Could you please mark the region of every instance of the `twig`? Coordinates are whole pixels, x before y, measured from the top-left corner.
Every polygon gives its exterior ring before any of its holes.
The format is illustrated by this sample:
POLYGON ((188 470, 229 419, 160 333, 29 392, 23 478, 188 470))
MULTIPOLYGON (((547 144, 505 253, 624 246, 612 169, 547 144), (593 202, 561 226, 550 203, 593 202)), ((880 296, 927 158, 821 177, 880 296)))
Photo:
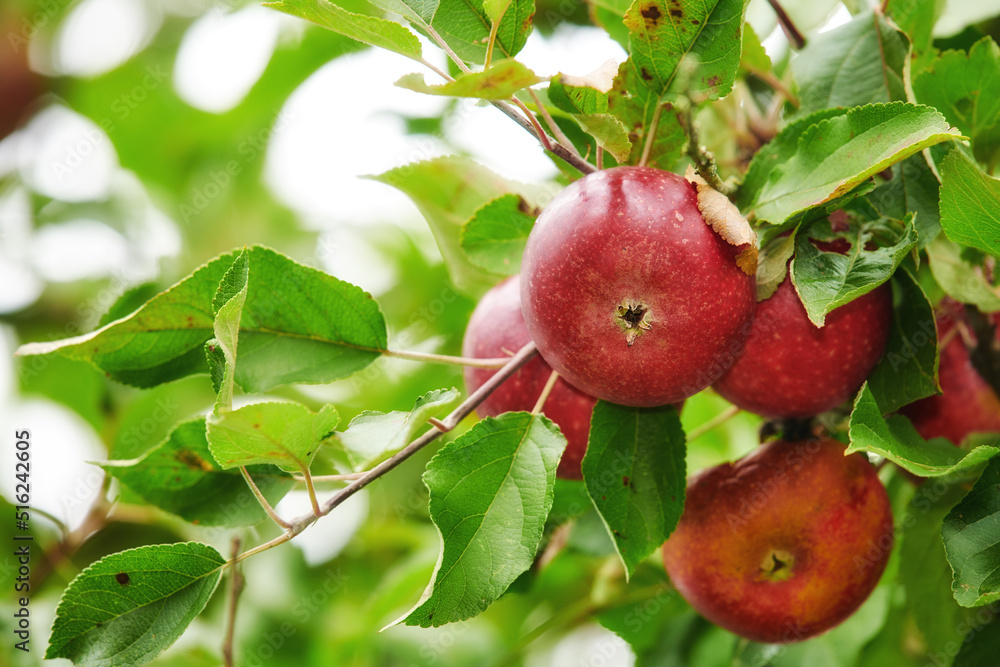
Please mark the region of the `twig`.
POLYGON ((531 124, 533 132, 545 150, 553 152, 553 143, 540 125, 535 117, 523 102, 515 98, 512 98, 515 105, 519 107, 525 116, 531 124))
POLYGON ((445 355, 404 350, 383 350, 383 354, 390 357, 408 360, 483 368, 492 369, 501 367, 509 361, 509 357, 495 358, 475 358, 445 355))
POLYGON ((292 526, 279 516, 261 492, 247 470, 245 466, 241 466, 240 470, 243 476, 251 490, 264 510, 273 521, 280 527, 287 530, 292 526))
POLYGON ((443 79, 448 82, 454 81, 453 77, 448 74, 436 66, 425 59, 421 57, 419 60, 419 62, 437 74, 443 79))
POLYGON ((736 406, 731 406, 716 416, 691 430, 687 435, 687 441, 690 442, 701 436, 705 433, 724 423, 739 413, 741 409, 736 406))
POLYGON ((597 146, 596 151, 596 162, 597 170, 603 170, 603 156, 604 150, 599 146, 597 146))
MULTIPOLYGON (((548 138, 551 148, 547 149, 584 174, 592 173, 597 170, 594 166, 571 152, 564 146, 548 138)), ((491 104, 517 123, 532 135, 536 135, 536 132, 531 122, 516 111, 509 103, 502 101, 491 101, 491 104)))
POLYGON ((800 108, 800 102, 796 95, 772 72, 756 68, 743 63, 743 67, 751 74, 770 86, 780 95, 786 99, 789 103, 797 109, 800 108))
POLYGON ((314 513, 318 518, 320 509, 312 477, 309 471, 308 467, 303 466, 302 471, 312 508, 314 513))
POLYGON ((231 585, 224 641, 222 649, 225 667, 233 667, 234 663, 233 656, 233 648, 235 621, 239 597, 244 587, 245 580, 236 563, 240 548, 241 541, 237 535, 232 541, 232 565, 231 585))
POLYGON ((698 173, 712 188, 725 195, 729 196, 735 191, 733 187, 722 181, 717 172, 714 156, 700 145, 696 128, 693 119, 692 104, 688 104, 686 112, 686 130, 689 138, 686 150, 698 173))
POLYGON ((556 382, 559 378, 559 375, 554 369, 550 374, 532 410, 532 414, 536 415, 542 412, 543 407, 553 388, 556 382))
MULTIPOLYGON (((331 475, 313 476, 311 478, 313 482, 346 481, 351 481, 359 478, 365 474, 364 472, 356 472, 358 473, 335 474, 331 475)), ((293 480, 298 483, 305 483, 306 481, 305 477, 301 476, 293 476, 293 480)))
POLYGON ((806 41, 778 0, 767 0, 777 16, 778 21, 782 28, 786 36, 797 50, 801 50, 805 45, 806 41))
POLYGON ((536 92, 532 89, 528 87, 527 91, 532 98, 540 114, 548 126, 559 143, 563 145, 575 155, 582 160, 583 158, 576 149, 571 140, 565 134, 558 125, 547 109, 540 100, 536 92))
MULTIPOLYGON (((239 555, 233 562, 239 562, 290 540, 372 482, 393 469, 427 445, 442 435, 444 431, 438 427, 433 427, 396 454, 355 479, 320 506, 318 512, 310 512, 292 520, 284 533, 266 543, 262 544, 239 555)), ((452 411, 441 423, 450 431, 470 414, 498 387, 538 353, 534 342, 529 342, 508 360, 507 364, 496 372, 478 389, 452 411)))

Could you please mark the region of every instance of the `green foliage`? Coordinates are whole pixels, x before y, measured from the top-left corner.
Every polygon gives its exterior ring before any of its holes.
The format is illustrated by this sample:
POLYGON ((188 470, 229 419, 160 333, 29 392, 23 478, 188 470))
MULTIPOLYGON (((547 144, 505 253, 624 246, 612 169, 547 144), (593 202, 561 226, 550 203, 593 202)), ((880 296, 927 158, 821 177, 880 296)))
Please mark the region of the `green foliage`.
POLYGON ((647 409, 626 407, 599 401, 594 409, 588 446, 582 465, 587 491, 607 528, 623 564, 627 579, 640 563, 662 544, 673 530, 681 516, 685 494, 685 438, 676 410, 671 406, 647 409))
POLYGON ((466 97, 493 100, 501 100, 509 98, 518 91, 536 84, 543 80, 522 64, 514 60, 503 60, 492 64, 489 69, 462 75, 450 82, 438 85, 427 85, 422 74, 406 75, 396 82, 396 86, 427 94, 457 97, 466 97))
POLYGON ((894 300, 893 321, 885 354, 868 379, 868 386, 876 403, 888 412, 893 412, 912 402, 939 392, 938 373, 938 351, 933 309, 931 304, 914 276, 906 268, 895 272, 892 282, 894 300))
POLYGON ((509 413, 500 417, 484 419, 467 432, 441 449, 428 464, 423 479, 430 493, 430 514, 442 538, 442 549, 432 582, 419 603, 400 620, 408 625, 435 626, 472 617, 480 613, 532 564, 554 496, 555 470, 566 442, 556 426, 547 418, 526 413, 509 413))
POLYGON ((944 233, 952 240, 1000 257, 1000 181, 985 174, 959 150, 951 152, 941 165, 941 222, 944 233))
MULTIPOLYGON (((220 468, 209 448, 204 417, 178 424, 166 439, 138 459, 131 461, 111 461, 101 466, 147 502, 192 523, 209 526, 242 526, 256 524, 267 516, 238 470, 220 468)), ((264 497, 273 507, 293 486, 293 479, 272 465, 249 466, 248 471, 264 497)))
POLYGON ((1000 459, 992 459, 970 492, 944 519, 941 532, 948 560, 954 570, 953 589, 955 598, 963 607, 978 607, 1000 599, 1000 535, 997 528, 1000 523, 1000 459))
POLYGON ((46 655, 49 659, 63 657, 86 666, 138 665, 147 663, 177 639, 192 620, 205 606, 218 584, 225 561, 215 549, 198 542, 143 547, 111 555, 90 566, 71 583, 60 602, 46 655))
POLYGON ((860 451, 872 452, 883 456, 911 473, 923 477, 934 477, 965 472, 987 461, 1000 453, 1000 448, 995 443, 979 445, 967 451, 956 447, 942 437, 926 441, 919 435, 905 416, 893 415, 885 419, 866 382, 856 400, 850 421, 850 442, 848 453, 860 451))
POLYGON ((469 261, 484 270, 501 275, 515 275, 520 271, 521 258, 528 237, 539 211, 532 208, 521 195, 507 194, 490 201, 477 210, 461 229, 460 244, 469 261))
POLYGON ((338 434, 338 439, 352 466, 359 471, 368 469, 385 457, 403 449, 424 427, 427 419, 441 416, 445 409, 455 402, 459 396, 459 392, 455 388, 431 391, 418 398, 410 412, 393 411, 388 413, 366 410, 354 417, 345 431, 338 434))

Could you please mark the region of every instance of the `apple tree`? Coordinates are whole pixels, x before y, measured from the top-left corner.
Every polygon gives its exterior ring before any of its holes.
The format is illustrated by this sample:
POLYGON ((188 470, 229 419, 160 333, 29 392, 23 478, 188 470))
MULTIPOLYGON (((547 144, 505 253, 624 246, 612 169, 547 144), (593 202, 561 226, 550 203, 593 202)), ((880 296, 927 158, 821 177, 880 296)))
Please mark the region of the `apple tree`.
MULTIPOLYGON (((0 173, 5 198, 24 197, 30 227, 98 217, 129 230, 140 207, 157 205, 182 222, 184 253, 141 281, 55 284, 3 316, 16 347, 16 394, 60 404, 83 421, 104 449, 89 465, 98 480, 82 521, 71 527, 30 503, 30 484, 44 485, 44 428, 11 410, 4 506, 18 518, 8 543, 31 542, 30 576, 11 560, 3 578, 17 594, 3 609, 15 665, 62 659, 81 665, 206 664, 539 665, 995 665, 1000 640, 1000 238, 1000 5, 938 1, 552 0, 277 0, 206 13, 264 12, 296 35, 279 43, 246 99, 223 113, 194 110, 163 81, 193 17, 150 1, 161 23, 148 48, 101 75, 47 72, 48 95, 19 110, 18 151, 43 151, 26 139, 51 104, 90 120, 115 150, 128 182, 102 198, 54 194, 22 167, 0 173), (360 71, 367 90, 396 86, 412 99, 441 98, 441 111, 425 118, 396 108, 411 135, 436 137, 449 151, 399 161, 365 183, 410 198, 430 232, 386 225, 370 233, 394 279, 376 297, 339 273, 306 221, 264 189, 263 157, 286 120, 276 111, 321 64, 384 50, 413 72, 388 80, 360 71), (551 160, 551 178, 514 180, 467 154, 448 134, 472 115, 530 137, 529 151, 551 160), (582 35, 585 26, 623 54, 593 71, 542 71, 518 58, 539 35, 582 35), (310 556, 308 539, 342 540, 327 556, 310 556)), ((69 8, 45 1, 13 4, 9 42, 15 53, 51 38, 69 8)), ((399 152, 380 137, 367 137, 368 151, 399 152)), ((366 89, 336 90, 344 108, 366 89)))

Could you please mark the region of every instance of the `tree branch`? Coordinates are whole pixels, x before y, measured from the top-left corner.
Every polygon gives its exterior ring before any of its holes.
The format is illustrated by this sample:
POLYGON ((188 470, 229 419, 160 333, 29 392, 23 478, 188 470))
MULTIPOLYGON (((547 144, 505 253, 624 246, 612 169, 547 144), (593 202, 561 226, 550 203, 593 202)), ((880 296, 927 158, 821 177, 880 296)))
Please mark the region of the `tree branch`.
POLYGON ((767 0, 777 16, 778 21, 788 39, 797 50, 801 50, 805 46, 806 42, 805 38, 795 25, 778 0, 767 0))
POLYGON ((225 667, 233 667, 234 663, 233 656, 233 648, 235 620, 239 597, 244 587, 245 581, 236 564, 241 542, 238 536, 232 539, 232 569, 230 594, 227 612, 226 629, 222 651, 225 667))

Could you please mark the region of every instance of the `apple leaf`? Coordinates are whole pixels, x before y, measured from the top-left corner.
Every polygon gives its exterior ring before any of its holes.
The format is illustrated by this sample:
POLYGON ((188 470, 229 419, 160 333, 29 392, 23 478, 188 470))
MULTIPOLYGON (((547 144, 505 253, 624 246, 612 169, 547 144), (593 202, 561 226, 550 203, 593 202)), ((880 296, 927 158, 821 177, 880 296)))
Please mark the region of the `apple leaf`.
POLYGON ((906 255, 915 247, 917 240, 912 214, 908 214, 901 224, 894 221, 854 222, 846 234, 832 231, 829 219, 818 219, 799 229, 795 241, 795 256, 791 263, 792 281, 811 321, 820 328, 824 325, 826 315, 835 309, 873 290, 888 280, 906 255), (846 239, 852 244, 846 254, 820 250, 812 241, 831 241, 840 238, 846 239), (868 250, 867 246, 877 235, 894 239, 891 245, 868 250))
POLYGON ((980 667, 992 664, 1000 653, 1000 616, 993 614, 992 619, 984 625, 977 625, 974 632, 970 632, 952 663, 950 667, 980 667))
POLYGON ((745 8, 744 0, 644 0, 635 3, 625 12, 624 22, 629 31, 629 64, 641 82, 659 98, 669 92, 680 93, 687 92, 717 100, 731 92, 741 55, 743 16, 745 8))
POLYGON ((934 25, 944 9, 945 0, 889 0, 886 9, 893 20, 910 38, 913 46, 914 56, 910 71, 917 72, 923 70, 928 62, 933 58, 935 51, 932 47, 934 25))
POLYGON ((620 163, 625 163, 631 153, 633 146, 626 128, 622 121, 610 114, 600 113, 596 114, 581 114, 574 117, 582 129, 593 137, 599 147, 610 154, 620 163))
POLYGON ((770 298, 784 281, 788 272, 788 265, 794 253, 795 247, 795 239, 798 228, 796 227, 786 236, 779 236, 775 237, 763 247, 759 254, 756 278, 757 294, 757 302, 770 298))
POLYGON ((634 408, 598 401, 593 412, 587 450, 582 463, 582 470, 588 493, 606 526, 624 566, 626 579, 632 574, 639 563, 659 547, 674 530, 683 510, 686 487, 685 478, 685 437, 676 410, 671 406, 652 408, 634 408))
POLYGON ((459 397, 459 393, 456 388, 432 390, 418 398, 411 412, 394 411, 387 413, 366 410, 354 417, 345 431, 337 435, 354 470, 366 470, 383 458, 400 450, 408 444, 419 431, 427 426, 427 419, 438 416, 459 397))
POLYGON ((249 275, 249 255, 245 249, 237 257, 233 265, 224 275, 213 301, 212 306, 216 314, 213 327, 218 352, 212 350, 209 357, 210 369, 218 396, 215 411, 231 409, 234 389, 237 347, 243 307, 246 301, 249 275), (219 375, 219 367, 215 363, 220 353, 222 357, 221 375, 216 383, 214 378, 219 375))
POLYGON ((631 0, 588 0, 587 4, 589 8, 591 17, 595 25, 604 29, 609 35, 614 40, 627 50, 629 45, 629 31, 623 20, 625 13, 634 2, 631 0))
POLYGON ((817 110, 835 107, 850 107, 876 102, 905 101, 904 70, 910 47, 908 38, 879 14, 867 11, 856 15, 851 21, 836 28, 812 37, 791 64, 799 88, 800 112, 807 114, 817 110))
POLYGON ((365 44, 389 50, 419 61, 422 57, 422 49, 416 35, 400 24, 377 17, 350 12, 326 0, 279 0, 272 2, 264 2, 265 6, 308 21, 365 44))
POLYGON ((437 626, 475 616, 506 591, 513 581, 532 565, 553 500, 556 468, 566 442, 556 426, 545 417, 522 412, 510 412, 495 418, 486 418, 455 440, 443 446, 426 467, 424 481, 430 493, 430 514, 441 536, 442 549, 431 583, 416 606, 397 622, 424 627, 437 626))
POLYGON ((944 651, 949 644, 956 646, 962 641, 968 612, 956 603, 952 591, 952 571, 947 560, 941 532, 943 519, 965 494, 962 484, 948 484, 945 480, 937 479, 926 482, 917 489, 897 524, 901 532, 897 548, 900 554, 898 580, 905 594, 905 610, 907 624, 915 626, 929 653, 944 651))
POLYGON ((524 187, 510 182, 470 159, 454 156, 449 156, 399 167, 372 178, 396 188, 410 197, 427 220, 449 272, 450 278, 459 291, 475 297, 480 296, 500 280, 501 275, 487 271, 471 261, 461 246, 461 233, 463 225, 484 205, 502 195, 517 192, 524 194, 524 187))
POLYGON ((503 60, 495 63, 488 69, 461 75, 449 82, 437 85, 429 85, 425 82, 423 74, 418 73, 406 75, 395 83, 399 87, 427 94, 456 97, 477 98, 491 100, 502 100, 510 98, 518 91, 536 84, 543 80, 522 64, 515 60, 503 60))
POLYGON ((480 207, 461 228, 460 243, 470 262, 487 271, 502 275, 513 275, 519 272, 523 253, 528 237, 539 211, 529 205, 523 197, 515 194, 508 194, 493 200, 480 207))
POLYGON ((668 170, 674 167, 687 140, 679 115, 671 103, 661 101, 660 95, 644 84, 629 60, 621 64, 612 90, 608 97, 608 110, 622 125, 626 132, 630 150, 615 157, 623 164, 638 164, 648 142, 649 152, 646 162, 647 166, 668 170), (649 132, 655 133, 650 144, 649 132))
POLYGON ((140 665, 149 662, 173 643, 204 608, 219 582, 226 561, 214 548, 203 544, 191 542, 141 547, 106 556, 83 571, 72 581, 59 602, 45 659, 68 658, 78 665, 101 667, 112 665, 140 665))
POLYGON ((941 531, 948 560, 954 571, 953 589, 955 600, 964 607, 977 607, 1000 600, 1000 457, 991 461, 966 497, 951 510, 944 520, 941 531))
POLYGON ((885 354, 868 379, 868 385, 877 404, 891 413, 914 401, 938 393, 938 351, 934 312, 931 304, 915 277, 905 268, 894 273, 892 284, 894 299, 893 320, 885 354))
POLYGON ((977 252, 961 246, 940 235, 934 242, 926 247, 930 268, 934 278, 945 292, 958 301, 974 305, 984 312, 1000 311, 1000 286, 993 286, 985 274, 981 261, 974 263, 967 258, 967 254, 977 252))
POLYGON ((892 415, 886 420, 866 382, 859 393, 850 418, 849 434, 850 442, 847 452, 867 451, 881 455, 910 472, 921 477, 936 477, 966 471, 987 461, 1000 453, 1000 443, 979 445, 970 450, 960 449, 941 437, 926 441, 921 437, 908 419, 901 415, 892 415))
POLYGON ((917 102, 937 107, 949 122, 971 138, 974 155, 983 162, 992 163, 1000 150, 1000 46, 990 37, 983 37, 967 51, 945 51, 931 64, 929 69, 914 77, 913 89, 917 102))
MULTIPOLYGON (((551 103, 561 110, 571 114, 602 114, 608 112, 608 93, 613 85, 614 77, 618 70, 611 71, 608 78, 606 68, 597 71, 601 73, 601 80, 592 82, 583 80, 560 73, 552 78, 547 89, 548 97, 551 103), (591 85, 578 85, 586 83, 591 85)), ((608 62, 605 66, 616 65, 613 60, 608 62)))
POLYGON ((914 214, 914 226, 918 235, 918 247, 923 248, 936 238, 941 229, 939 203, 939 182, 923 154, 916 154, 891 167, 891 178, 867 195, 867 200, 884 216, 891 219, 902 220, 908 212, 914 214))
MULTIPOLYGON (((255 246, 248 249, 249 281, 240 319, 240 362, 235 371, 235 382, 248 391, 259 392, 287 383, 318 383, 346 377, 370 364, 387 346, 386 323, 377 303, 360 288, 298 263, 268 248, 255 246)), ((213 302, 221 282, 237 258, 231 252, 208 263, 131 314, 88 334, 58 341, 25 344, 17 351, 20 355, 59 353, 72 359, 89 361, 117 381, 145 388, 208 370, 203 347, 215 334, 213 302)))
POLYGON ((960 150, 952 150, 940 165, 942 180, 940 194, 941 225, 945 234, 950 240, 979 249, 1000 257, 1000 181, 987 175, 960 150))
POLYGON ((771 72, 773 68, 772 62, 762 45, 760 39, 748 21, 743 28, 743 37, 740 60, 741 67, 758 76, 771 72))
POLYGON ((288 472, 306 472, 323 440, 330 436, 339 421, 339 416, 332 405, 325 405, 316 414, 300 403, 278 402, 251 404, 233 411, 209 417, 207 431, 208 444, 215 461, 224 469, 255 464, 273 464, 288 472))
POLYGON ((935 109, 899 102, 874 104, 843 110, 824 110, 794 123, 778 134, 774 148, 760 151, 751 163, 740 194, 740 205, 747 217, 778 224, 797 213, 847 193, 874 175, 931 145, 959 138, 960 134, 935 109))
MULTIPOLYGON (((224 470, 215 461, 209 449, 204 417, 178 424, 164 440, 138 459, 131 461, 109 461, 101 466, 146 501, 189 522, 206 526, 249 526, 264 520, 267 516, 238 470, 224 470)), ((274 466, 251 466, 248 470, 261 492, 273 507, 294 485, 292 478, 274 466)))

